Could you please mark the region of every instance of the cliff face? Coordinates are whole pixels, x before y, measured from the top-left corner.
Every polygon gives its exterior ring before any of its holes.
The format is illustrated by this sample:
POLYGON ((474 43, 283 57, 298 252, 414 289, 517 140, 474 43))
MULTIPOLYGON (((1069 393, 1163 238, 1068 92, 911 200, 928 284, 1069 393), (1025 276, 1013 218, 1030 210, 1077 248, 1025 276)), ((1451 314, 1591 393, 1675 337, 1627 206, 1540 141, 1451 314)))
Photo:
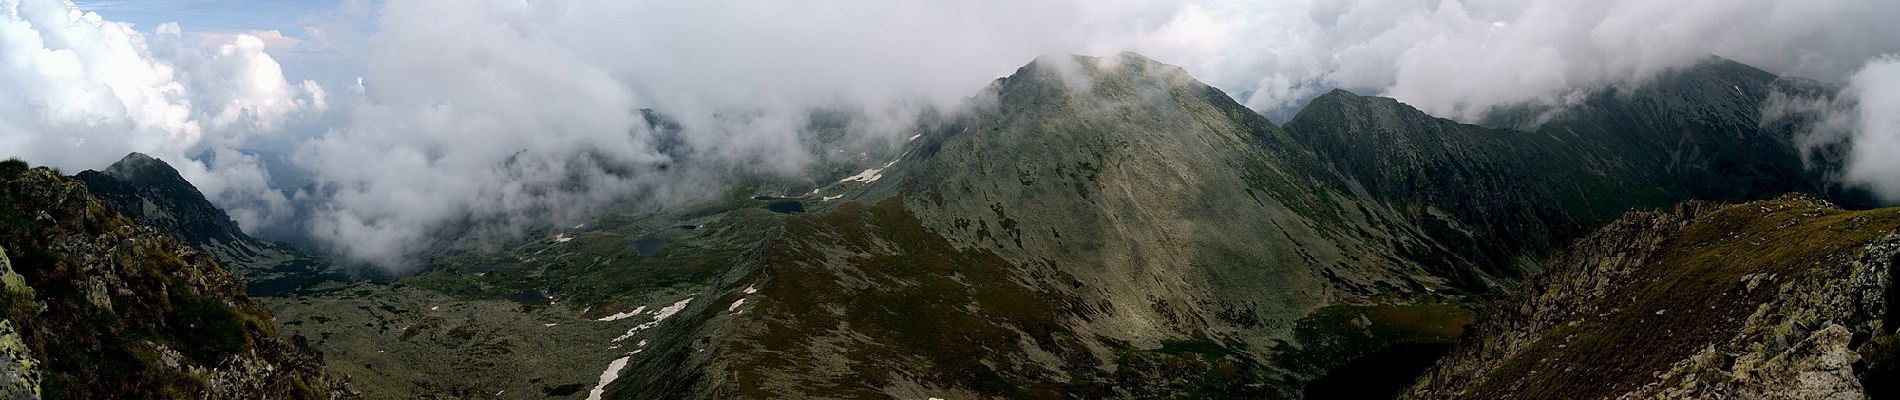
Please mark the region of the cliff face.
POLYGON ((5 288, 0 305, 0 389, 7 395, 30 393, 50 398, 161 398, 298 399, 351 397, 341 380, 324 374, 320 357, 299 339, 278 336, 270 315, 245 293, 243 279, 220 268, 211 256, 183 244, 154 228, 133 222, 87 192, 86 185, 46 168, 29 168, 20 161, 0 162, 0 266, 5 288))
POLYGON ((1845 211, 1823 201, 1793 196, 1732 206, 1693 202, 1666 211, 1634 212, 1587 237, 1551 261, 1543 271, 1483 313, 1450 354, 1424 376, 1406 396, 1416 398, 1864 398, 1891 377, 1893 264, 1900 253, 1900 210, 1845 211))

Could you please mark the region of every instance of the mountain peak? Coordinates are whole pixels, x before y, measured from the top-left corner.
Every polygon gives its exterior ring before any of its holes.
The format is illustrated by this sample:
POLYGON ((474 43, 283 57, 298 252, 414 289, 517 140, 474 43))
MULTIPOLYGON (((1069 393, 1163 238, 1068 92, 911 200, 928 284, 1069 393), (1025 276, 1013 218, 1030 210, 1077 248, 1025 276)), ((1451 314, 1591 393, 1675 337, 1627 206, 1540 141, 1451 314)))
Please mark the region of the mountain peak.
POLYGON ((185 181, 173 167, 161 160, 139 152, 132 152, 113 164, 103 171, 104 175, 125 181, 159 179, 170 181, 185 181))
MULTIPOLYGON (((1344 89, 1334 89, 1315 98, 1291 118, 1287 122, 1287 126, 1308 125, 1319 123, 1335 123, 1341 121, 1354 121, 1360 124, 1375 123, 1393 123, 1432 124, 1450 121, 1434 117, 1416 108, 1392 98, 1373 96, 1363 96, 1344 89)), ((1359 129, 1369 129, 1373 127, 1360 125, 1359 129)))
POLYGON ((1165 87, 1207 87, 1180 67, 1160 62, 1134 52, 1124 52, 1113 56, 1102 57, 1081 55, 1041 56, 1009 76, 998 80, 999 91, 1006 96, 1013 93, 1036 92, 1045 90, 1075 93, 1085 93, 1105 84, 1129 84, 1139 82, 1165 87))
POLYGON ((129 217, 157 228, 192 245, 217 253, 215 244, 249 240, 227 214, 213 204, 195 187, 166 162, 135 151, 102 171, 87 170, 75 175, 76 179, 85 183, 89 191, 129 217))

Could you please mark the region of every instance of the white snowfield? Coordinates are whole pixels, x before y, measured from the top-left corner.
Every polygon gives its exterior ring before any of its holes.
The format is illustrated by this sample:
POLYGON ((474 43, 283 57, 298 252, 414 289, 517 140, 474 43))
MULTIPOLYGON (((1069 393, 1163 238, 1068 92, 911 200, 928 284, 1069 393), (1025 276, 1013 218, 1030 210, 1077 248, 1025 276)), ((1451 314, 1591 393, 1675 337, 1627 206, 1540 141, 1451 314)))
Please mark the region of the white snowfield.
POLYGON ((670 306, 664 307, 656 311, 651 321, 639 325, 632 328, 622 335, 611 341, 616 343, 632 337, 639 332, 656 326, 666 319, 676 314, 685 308, 693 298, 690 297, 679 301, 670 306))
POLYGON ((597 384, 589 393, 588 400, 600 400, 607 386, 619 377, 619 373, 628 363, 630 356, 618 358, 612 361, 601 375, 597 384))
POLYGON ((615 314, 597 319, 595 321, 614 321, 631 317, 641 314, 646 308, 645 306, 641 306, 633 310, 615 314))
POLYGON ((882 176, 882 171, 894 165, 897 161, 893 161, 878 168, 868 169, 858 174, 843 179, 839 181, 840 183, 847 182, 861 182, 868 183, 878 181, 882 176))

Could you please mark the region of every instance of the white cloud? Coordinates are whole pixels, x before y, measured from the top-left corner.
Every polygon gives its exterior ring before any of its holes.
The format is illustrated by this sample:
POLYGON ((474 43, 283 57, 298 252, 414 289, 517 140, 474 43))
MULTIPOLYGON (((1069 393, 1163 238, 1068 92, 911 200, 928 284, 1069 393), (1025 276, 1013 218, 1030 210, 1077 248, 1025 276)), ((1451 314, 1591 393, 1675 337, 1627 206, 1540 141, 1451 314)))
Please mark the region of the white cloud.
MULTIPOLYGON (((294 50, 302 44, 302 40, 284 35, 280 30, 254 30, 243 32, 204 32, 193 35, 201 48, 218 48, 238 41, 240 36, 248 36, 267 49, 276 50, 294 50)), ((306 33, 320 35, 321 31, 306 29, 306 33)))
POLYGON ((1870 63, 1853 77, 1849 87, 1850 95, 1857 97, 1859 124, 1853 139, 1853 149, 1849 157, 1845 172, 1846 181, 1870 188, 1888 202, 1900 203, 1900 158, 1895 157, 1900 154, 1900 59, 1888 57, 1870 63))
POLYGON ((1889 55, 1868 61, 1841 86, 1817 82, 1792 85, 1772 93, 1763 106, 1763 122, 1770 127, 1787 126, 1797 130, 1797 141, 1805 162, 1832 175, 1833 179, 1867 190, 1887 203, 1900 203, 1900 160, 1893 156, 1900 153, 1900 78, 1900 57, 1889 55))
MULTIPOLYGON (((294 86, 285 81, 278 64, 266 53, 261 39, 242 34, 214 49, 186 45, 176 24, 161 25, 149 34, 136 31, 131 26, 76 9, 71 2, 55 0, 0 0, 0 87, 8 88, 0 93, 0 153, 69 169, 102 168, 130 151, 144 152, 169 161, 214 199, 272 201, 255 164, 232 162, 228 168, 213 171, 186 158, 190 153, 239 145, 255 136, 276 132, 292 115, 320 108, 321 88, 310 83, 294 86)), ((251 223, 261 222, 262 218, 246 218, 251 223)))

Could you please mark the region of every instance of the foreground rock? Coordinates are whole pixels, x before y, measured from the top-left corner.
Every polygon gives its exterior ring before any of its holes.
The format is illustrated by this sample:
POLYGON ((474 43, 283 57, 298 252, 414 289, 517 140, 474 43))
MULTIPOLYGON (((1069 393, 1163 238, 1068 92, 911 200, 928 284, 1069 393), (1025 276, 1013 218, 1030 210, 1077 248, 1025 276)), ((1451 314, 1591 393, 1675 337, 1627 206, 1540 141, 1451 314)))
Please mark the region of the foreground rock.
POLYGON ((1484 313, 1455 348, 1407 394, 1412 398, 1758 398, 1857 399, 1891 393, 1893 352, 1893 264, 1900 251, 1900 209, 1848 212, 1822 201, 1794 197, 1730 206, 1691 202, 1667 211, 1633 213, 1581 241, 1511 295, 1484 313))
POLYGON ((17 160, 0 163, 0 273, 5 288, 0 303, 0 396, 88 399, 133 398, 301 399, 352 398, 342 380, 324 373, 320 357, 298 338, 279 337, 270 315, 244 292, 244 280, 218 267, 209 255, 185 245, 151 227, 135 223, 88 193, 85 185, 47 168, 31 169, 17 160))

